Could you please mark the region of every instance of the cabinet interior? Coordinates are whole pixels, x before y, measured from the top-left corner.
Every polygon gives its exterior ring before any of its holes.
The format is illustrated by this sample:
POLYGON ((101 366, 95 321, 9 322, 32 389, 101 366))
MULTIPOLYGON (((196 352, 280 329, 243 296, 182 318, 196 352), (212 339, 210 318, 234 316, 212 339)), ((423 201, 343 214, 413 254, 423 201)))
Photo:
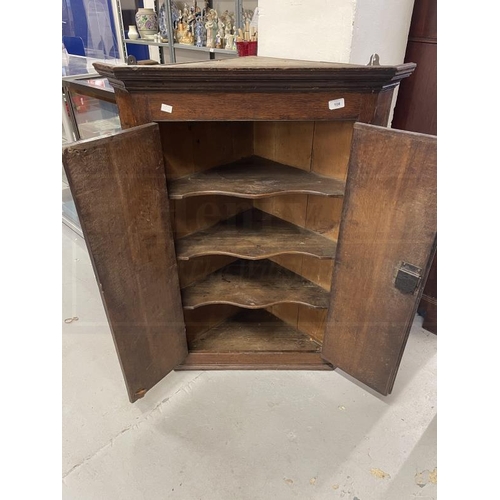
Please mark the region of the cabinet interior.
POLYGON ((353 127, 353 121, 306 121, 302 122, 266 121, 160 122, 160 126, 188 345, 190 353, 264 353, 269 352, 320 353, 330 300, 330 292, 353 127))

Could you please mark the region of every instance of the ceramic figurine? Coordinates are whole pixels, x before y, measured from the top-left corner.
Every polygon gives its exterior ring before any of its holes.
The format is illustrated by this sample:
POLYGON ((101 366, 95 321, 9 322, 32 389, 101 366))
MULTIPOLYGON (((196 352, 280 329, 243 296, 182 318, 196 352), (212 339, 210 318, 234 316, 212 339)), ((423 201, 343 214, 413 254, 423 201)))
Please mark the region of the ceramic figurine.
POLYGON ((187 23, 189 12, 187 5, 188 4, 184 4, 184 7, 181 14, 180 14, 182 22, 185 23, 187 23))
POLYGON ((187 24, 191 26, 192 26, 193 22, 194 24, 195 18, 195 13, 194 8, 190 8, 187 18, 187 24))
POLYGON ((223 23, 225 28, 229 25, 229 28, 231 28, 233 23, 232 22, 232 14, 230 14, 228 10, 225 10, 223 14, 219 16, 219 20, 223 23))
POLYGON ((232 34, 233 32, 233 27, 231 18, 227 18, 225 22, 225 34, 232 34))
POLYGON ((176 32, 179 20, 179 16, 177 8, 175 8, 172 2, 171 9, 171 20, 174 42, 177 41, 176 36, 176 32))
POLYGON ((233 35, 230 33, 225 35, 225 42, 226 40, 225 47, 223 47, 227 50, 234 50, 234 35, 233 35))
POLYGON ((225 33, 224 29, 225 25, 219 17, 218 29, 216 37, 216 48, 222 48, 223 46, 223 41, 225 37, 225 33))
POLYGON ((203 47, 206 42, 206 33, 202 18, 199 16, 196 20, 194 29, 195 37, 195 45, 198 47, 203 47))
POLYGON ((207 34, 207 39, 206 46, 210 48, 215 48, 216 38, 217 31, 218 25, 216 17, 217 13, 214 9, 210 9, 206 17, 207 21, 205 25, 206 30, 207 34))
POLYGON ((183 22, 179 22, 178 24, 177 33, 177 39, 178 43, 188 45, 193 45, 194 43, 194 39, 193 35, 190 30, 188 24, 183 22))
POLYGON ((165 7, 165 3, 162 3, 160 9, 158 19, 159 28, 159 32, 161 37, 161 41, 167 41, 168 39, 168 29, 167 24, 165 7))

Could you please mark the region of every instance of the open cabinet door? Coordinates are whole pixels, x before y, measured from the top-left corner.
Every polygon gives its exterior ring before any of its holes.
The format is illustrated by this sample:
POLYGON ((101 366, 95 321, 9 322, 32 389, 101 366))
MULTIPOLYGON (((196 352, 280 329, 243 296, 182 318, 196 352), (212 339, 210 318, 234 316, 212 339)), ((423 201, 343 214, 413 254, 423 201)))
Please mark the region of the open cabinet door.
POLYGON ((397 371, 435 249, 436 241, 436 160, 436 137, 357 123, 354 128, 343 213, 338 242, 329 313, 322 354, 324 359, 384 395, 391 393, 397 371))
POLYGON ((80 142, 63 149, 63 162, 112 333, 131 402, 135 401, 180 363, 187 356, 187 345, 181 301, 164 166, 158 124, 148 124, 123 131, 114 135, 80 142))

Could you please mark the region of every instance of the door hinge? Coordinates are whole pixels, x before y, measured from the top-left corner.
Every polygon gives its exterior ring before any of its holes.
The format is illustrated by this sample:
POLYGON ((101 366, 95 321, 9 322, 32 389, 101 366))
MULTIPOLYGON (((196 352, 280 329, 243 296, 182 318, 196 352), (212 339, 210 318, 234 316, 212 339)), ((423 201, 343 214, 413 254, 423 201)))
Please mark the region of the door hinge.
POLYGON ((395 280, 395 287, 403 293, 410 294, 414 294, 418 288, 420 284, 422 277, 422 269, 418 267, 408 263, 402 262, 397 272, 395 280))

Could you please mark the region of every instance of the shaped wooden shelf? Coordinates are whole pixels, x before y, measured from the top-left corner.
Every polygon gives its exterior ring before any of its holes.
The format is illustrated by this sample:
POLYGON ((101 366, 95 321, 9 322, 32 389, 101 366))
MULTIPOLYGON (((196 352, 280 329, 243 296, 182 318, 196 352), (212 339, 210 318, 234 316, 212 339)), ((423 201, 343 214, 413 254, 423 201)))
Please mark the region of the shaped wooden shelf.
POLYGON ((259 309, 282 303, 296 303, 320 309, 327 309, 329 304, 329 293, 321 287, 290 271, 268 260, 254 261, 238 260, 209 275, 205 278, 182 289, 182 301, 184 309, 195 309, 202 306, 213 304, 228 304, 250 309, 259 309))
POLYGON ((181 260, 188 260, 192 258, 209 255, 224 255, 233 256, 250 260, 257 260, 285 254, 297 254, 314 256, 320 259, 333 259, 336 251, 336 243, 317 233, 300 227, 254 208, 241 213, 206 229, 177 240, 176 244, 177 258, 181 260))
POLYGON ((288 166, 256 156, 252 156, 226 165, 216 167, 169 182, 169 198, 175 200, 194 196, 209 195, 223 195, 254 199, 286 194, 308 194, 335 197, 343 197, 345 190, 345 182, 341 180, 323 176, 297 168, 288 166))
POLYGON ((253 311, 249 310, 243 310, 219 325, 215 326, 190 343, 189 348, 192 352, 239 352, 321 352, 321 345, 302 332, 287 324, 272 314, 264 310, 253 311))

